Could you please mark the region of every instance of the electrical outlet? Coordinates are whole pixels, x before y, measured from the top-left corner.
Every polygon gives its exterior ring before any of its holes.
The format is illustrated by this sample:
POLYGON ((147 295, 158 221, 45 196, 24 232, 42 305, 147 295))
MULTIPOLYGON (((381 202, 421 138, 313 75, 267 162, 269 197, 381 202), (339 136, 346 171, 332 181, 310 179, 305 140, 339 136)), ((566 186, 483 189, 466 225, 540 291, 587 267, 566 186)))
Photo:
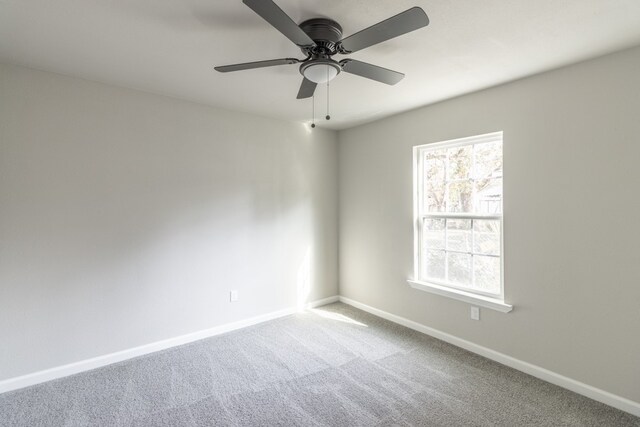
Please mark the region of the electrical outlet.
POLYGON ((479 307, 474 307, 472 306, 470 310, 470 316, 472 320, 480 320, 480 311, 479 307))
POLYGON ((230 302, 237 302, 239 299, 239 295, 238 290, 231 290, 230 293, 230 302))

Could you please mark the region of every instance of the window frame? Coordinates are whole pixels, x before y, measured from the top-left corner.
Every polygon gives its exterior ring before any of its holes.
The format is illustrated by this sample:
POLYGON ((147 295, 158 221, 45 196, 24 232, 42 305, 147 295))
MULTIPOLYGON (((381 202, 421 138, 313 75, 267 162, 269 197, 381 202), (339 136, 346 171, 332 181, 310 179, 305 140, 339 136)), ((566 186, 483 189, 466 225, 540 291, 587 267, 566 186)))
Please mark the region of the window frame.
MULTIPOLYGON (((502 142, 502 153, 504 153, 503 131, 474 136, 419 145, 413 147, 413 178, 414 228, 414 279, 409 281, 412 287, 489 307, 504 312, 511 311, 512 306, 504 303, 504 208, 497 214, 456 213, 446 212, 422 212, 423 203, 426 195, 423 165, 424 157, 426 152, 493 142, 502 142), (484 220, 498 220, 500 224, 500 293, 485 292, 454 283, 421 277, 422 259, 423 253, 422 242, 424 223, 429 218, 484 220)), ((475 254, 473 243, 469 252, 457 251, 464 253, 475 254)), ((504 194, 504 164, 503 166, 503 196, 504 194)), ((445 245, 445 254, 454 251, 448 250, 445 245)), ((473 276, 473 267, 471 267, 471 272, 473 276)))

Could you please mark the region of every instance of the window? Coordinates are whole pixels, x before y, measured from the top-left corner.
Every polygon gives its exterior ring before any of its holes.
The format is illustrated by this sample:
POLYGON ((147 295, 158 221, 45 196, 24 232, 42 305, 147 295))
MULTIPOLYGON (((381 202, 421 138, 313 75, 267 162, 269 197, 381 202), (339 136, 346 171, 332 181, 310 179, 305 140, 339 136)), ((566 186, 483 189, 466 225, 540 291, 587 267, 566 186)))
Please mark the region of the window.
POLYGON ((502 233, 503 175, 502 132, 489 134, 414 147, 415 267, 414 282, 433 286, 459 294, 482 297, 486 300, 503 301, 503 266, 502 233))

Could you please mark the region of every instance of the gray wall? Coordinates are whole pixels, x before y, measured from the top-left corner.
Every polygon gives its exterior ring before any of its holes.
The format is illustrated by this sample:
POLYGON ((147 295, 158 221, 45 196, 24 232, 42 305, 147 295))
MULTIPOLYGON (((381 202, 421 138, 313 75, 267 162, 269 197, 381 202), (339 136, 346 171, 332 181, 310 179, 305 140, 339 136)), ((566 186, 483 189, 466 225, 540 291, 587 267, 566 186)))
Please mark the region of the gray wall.
POLYGON ((407 318, 640 403, 640 145, 640 49, 633 49, 475 93, 339 133, 340 213, 340 295, 407 318), (509 315, 482 308, 482 321, 470 321, 468 304, 409 288, 405 280, 412 276, 412 146, 416 145, 504 130, 505 299, 516 307, 509 315))
POLYGON ((129 348, 296 305, 300 301, 337 295, 337 139, 335 132, 316 130, 311 133, 302 125, 224 111, 164 97, 11 66, 0 67, 0 380, 129 348), (229 289, 240 290, 240 302, 229 304, 229 289))

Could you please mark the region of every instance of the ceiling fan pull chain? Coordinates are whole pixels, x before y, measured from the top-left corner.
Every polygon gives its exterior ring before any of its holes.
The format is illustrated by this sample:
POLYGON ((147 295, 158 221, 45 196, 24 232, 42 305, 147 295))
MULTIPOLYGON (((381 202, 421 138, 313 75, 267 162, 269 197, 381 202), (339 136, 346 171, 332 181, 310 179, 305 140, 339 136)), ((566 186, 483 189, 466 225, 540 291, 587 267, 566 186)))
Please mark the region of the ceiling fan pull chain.
POLYGON ((329 67, 327 67, 327 108, 327 113, 325 118, 326 120, 330 120, 329 109, 329 86, 330 82, 329 73, 329 67))
POLYGON ((312 121, 311 128, 315 128, 315 92, 313 96, 312 94, 312 121))

